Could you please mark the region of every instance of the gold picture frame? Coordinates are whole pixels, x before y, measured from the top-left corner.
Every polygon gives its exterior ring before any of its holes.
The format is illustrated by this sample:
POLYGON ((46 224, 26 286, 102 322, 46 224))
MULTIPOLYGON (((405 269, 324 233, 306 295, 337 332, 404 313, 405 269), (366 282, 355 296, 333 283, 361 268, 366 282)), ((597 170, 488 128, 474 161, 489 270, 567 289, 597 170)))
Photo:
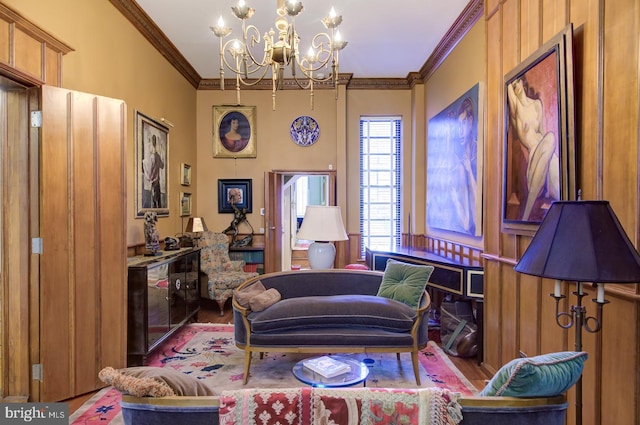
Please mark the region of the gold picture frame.
POLYGON ((136 133, 135 144, 136 150, 135 154, 136 218, 143 218, 147 211, 155 211, 158 217, 169 217, 169 183, 168 179, 169 139, 169 129, 162 123, 138 111, 135 111, 135 119, 136 133))
POLYGON ((180 199, 179 197, 180 205, 180 215, 181 217, 190 216, 192 211, 192 193, 180 192, 180 199))
POLYGON ((182 163, 180 169, 180 177, 181 185, 186 186, 190 186, 191 182, 191 168, 190 164, 182 163))
POLYGON ((504 158, 502 212, 502 232, 533 236, 551 205, 555 201, 576 199, 576 169, 574 87, 572 37, 573 33, 572 24, 564 29, 507 74, 504 79, 504 158), (532 131, 532 115, 539 121, 532 131), (527 112, 527 107, 536 109, 537 113, 527 112))
POLYGON ((255 158, 257 155, 256 106, 213 106, 213 158, 255 158))

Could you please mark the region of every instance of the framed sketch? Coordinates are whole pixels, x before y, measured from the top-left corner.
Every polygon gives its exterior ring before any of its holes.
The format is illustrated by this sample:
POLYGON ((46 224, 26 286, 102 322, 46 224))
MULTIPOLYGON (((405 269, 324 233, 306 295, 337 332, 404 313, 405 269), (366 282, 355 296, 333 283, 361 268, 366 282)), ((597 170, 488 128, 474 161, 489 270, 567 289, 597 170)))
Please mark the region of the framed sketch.
POLYGON ((220 158, 256 158, 256 142, 257 136, 256 125, 256 106, 213 106, 213 157, 220 158))
POLYGON ((218 213, 234 213, 234 206, 239 209, 246 209, 247 214, 252 212, 252 179, 218 179, 218 213))
POLYGON ((147 211, 154 211, 159 216, 169 216, 168 172, 169 144, 169 130, 165 125, 137 111, 135 115, 136 139, 135 143, 136 153, 135 165, 136 187, 136 218, 142 218, 147 211))
POLYGON ((427 226, 473 236, 482 236, 482 162, 484 126, 482 83, 477 83, 443 110, 428 121, 427 160, 427 226))
POLYGON ((180 192, 180 216, 182 217, 191 215, 192 207, 192 194, 190 193, 180 192))
POLYGON ((504 119, 504 149, 502 231, 530 235, 534 234, 552 203, 559 200, 576 200, 575 126, 574 117, 574 89, 572 41, 572 26, 569 25, 505 76, 504 83, 505 114, 504 119))
POLYGON ((182 163, 180 167, 180 177, 181 185, 185 186, 189 186, 191 183, 191 166, 187 164, 183 163, 182 163))

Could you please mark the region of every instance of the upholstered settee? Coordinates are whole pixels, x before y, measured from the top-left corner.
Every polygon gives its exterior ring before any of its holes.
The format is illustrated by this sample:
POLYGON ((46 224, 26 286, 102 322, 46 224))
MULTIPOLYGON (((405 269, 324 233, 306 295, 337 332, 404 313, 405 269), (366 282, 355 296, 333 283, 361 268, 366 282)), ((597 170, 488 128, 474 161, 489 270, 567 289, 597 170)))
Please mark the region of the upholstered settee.
POLYGON ((428 343, 426 313, 430 304, 430 298, 425 288, 431 269, 419 269, 417 274, 410 276, 417 266, 397 264, 393 270, 401 270, 391 281, 389 268, 384 272, 340 269, 279 272, 257 276, 246 281, 236 289, 233 300, 235 344, 245 351, 244 380, 248 381, 252 353, 277 352, 331 353, 380 352, 410 353, 416 381, 420 386, 418 352, 428 343), (279 301, 263 310, 257 312, 239 302, 241 295, 250 293, 256 284, 268 291, 279 292, 279 301), (379 295, 384 277, 392 283, 413 292, 414 304, 379 295))
MULTIPOLYGON (((565 425, 567 404, 565 395, 552 397, 528 398, 504 397, 462 397, 457 400, 461 408, 462 419, 459 425, 510 425, 514 424, 523 425, 565 425)), ((177 396, 159 398, 141 397, 123 395, 121 404, 123 417, 125 425, 174 425, 179 424, 202 425, 219 425, 220 396, 183 397, 177 396)))

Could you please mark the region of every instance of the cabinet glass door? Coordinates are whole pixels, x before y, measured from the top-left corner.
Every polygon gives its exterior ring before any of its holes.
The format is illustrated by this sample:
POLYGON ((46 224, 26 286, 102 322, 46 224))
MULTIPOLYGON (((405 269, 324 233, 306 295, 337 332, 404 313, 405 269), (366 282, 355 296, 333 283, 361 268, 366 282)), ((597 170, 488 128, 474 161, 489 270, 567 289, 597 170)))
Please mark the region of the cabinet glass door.
POLYGON ((169 330, 169 265, 166 263, 153 267, 149 267, 147 274, 148 294, 148 346, 149 348, 169 330))
POLYGON ((198 282, 199 276, 199 264, 200 252, 194 252, 185 257, 186 295, 186 303, 187 315, 199 309, 200 297, 198 282))
POLYGON ((186 289, 185 268, 186 260, 182 258, 173 262, 169 265, 170 287, 170 324, 172 328, 180 325, 186 318, 186 298, 185 300, 186 289))

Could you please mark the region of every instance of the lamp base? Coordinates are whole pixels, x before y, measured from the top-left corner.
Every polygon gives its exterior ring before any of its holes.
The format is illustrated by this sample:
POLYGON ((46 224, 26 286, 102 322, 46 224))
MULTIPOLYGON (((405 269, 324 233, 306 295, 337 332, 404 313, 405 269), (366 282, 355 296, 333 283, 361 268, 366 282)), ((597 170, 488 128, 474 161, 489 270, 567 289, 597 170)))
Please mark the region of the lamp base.
POLYGON ((336 252, 335 247, 331 242, 313 242, 308 249, 308 258, 311 269, 332 269, 333 267, 336 252))

